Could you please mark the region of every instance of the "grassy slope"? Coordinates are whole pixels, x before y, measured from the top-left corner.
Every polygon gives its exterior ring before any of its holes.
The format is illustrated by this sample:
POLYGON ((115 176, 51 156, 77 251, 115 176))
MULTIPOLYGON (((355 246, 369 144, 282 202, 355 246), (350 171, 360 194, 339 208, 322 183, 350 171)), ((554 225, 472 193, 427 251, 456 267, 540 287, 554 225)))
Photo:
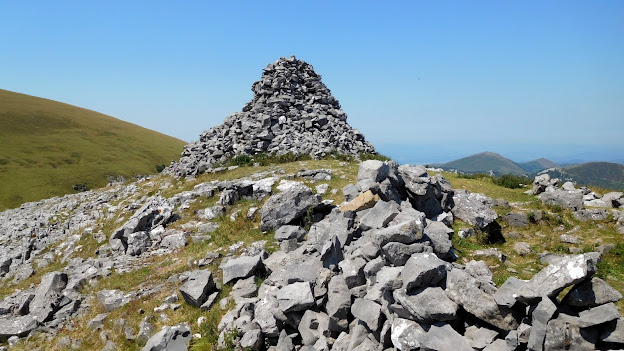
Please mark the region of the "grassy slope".
POLYGON ((85 182, 91 188, 105 186, 111 174, 130 177, 136 174, 152 174, 156 172, 155 166, 179 158, 184 142, 157 132, 89 110, 58 102, 3 90, 0 90, 0 174, 0 210, 18 206, 22 203, 74 192, 72 185, 85 182))
POLYGON ((523 174, 525 171, 512 161, 498 154, 490 152, 484 152, 446 163, 441 166, 446 169, 455 169, 467 172, 479 172, 496 171, 502 174, 523 174))
POLYGON ((620 190, 624 190, 624 166, 616 163, 600 162, 592 162, 576 165, 565 169, 566 173, 574 179, 580 184, 585 185, 591 185, 611 189, 620 190))

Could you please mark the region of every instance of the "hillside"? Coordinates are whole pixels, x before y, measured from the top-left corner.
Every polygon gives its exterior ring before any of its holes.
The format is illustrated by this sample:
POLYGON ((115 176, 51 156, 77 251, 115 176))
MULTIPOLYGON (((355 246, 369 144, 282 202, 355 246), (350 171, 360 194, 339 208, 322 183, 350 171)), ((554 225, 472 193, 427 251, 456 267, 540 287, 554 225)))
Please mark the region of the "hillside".
POLYGON ((439 167, 446 169, 456 169, 464 172, 477 173, 483 173, 491 171, 501 174, 522 174, 526 172, 514 162, 498 154, 491 152, 483 152, 443 164, 439 167))
POLYGON ((624 190, 624 165, 606 162, 590 162, 563 168, 558 168, 546 172, 552 177, 560 178, 565 181, 570 180, 580 185, 601 187, 601 188, 617 190, 624 190))
POLYGON ((4 90, 0 90, 0 171, 0 209, 16 207, 25 202, 76 192, 73 187, 78 184, 85 184, 88 189, 107 185, 110 176, 132 177, 137 174, 154 174, 158 164, 169 164, 171 160, 178 159, 185 142, 97 112, 50 100, 4 90))
POLYGON ((560 167, 559 165, 549 160, 544 158, 540 158, 540 159, 518 164, 526 173, 531 174, 539 172, 546 169, 551 168, 560 167))

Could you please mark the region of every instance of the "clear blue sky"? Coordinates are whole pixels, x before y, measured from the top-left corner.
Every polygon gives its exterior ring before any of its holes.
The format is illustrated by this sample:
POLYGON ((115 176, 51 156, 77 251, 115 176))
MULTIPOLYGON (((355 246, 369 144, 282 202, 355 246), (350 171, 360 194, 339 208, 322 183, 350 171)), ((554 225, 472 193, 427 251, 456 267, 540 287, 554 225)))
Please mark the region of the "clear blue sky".
POLYGON ((295 55, 313 65, 349 116, 348 122, 384 151, 414 154, 439 154, 442 159, 488 150, 518 157, 549 156, 549 151, 564 147, 570 154, 604 150, 624 156, 624 1, 283 1, 5 1, 0 3, 0 88, 79 105, 189 141, 196 140, 202 131, 222 122, 227 115, 240 109, 252 98, 251 84, 260 78, 262 68, 282 56, 295 55))

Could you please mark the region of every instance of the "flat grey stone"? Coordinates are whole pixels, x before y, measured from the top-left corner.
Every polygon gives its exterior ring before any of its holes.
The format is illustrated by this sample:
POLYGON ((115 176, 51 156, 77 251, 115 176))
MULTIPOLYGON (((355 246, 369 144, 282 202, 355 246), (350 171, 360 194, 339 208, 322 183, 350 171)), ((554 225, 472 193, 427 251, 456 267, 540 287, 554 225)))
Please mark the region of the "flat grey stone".
POLYGON ((295 239, 298 241, 302 241, 305 237, 306 233, 305 229, 299 226, 289 225, 283 225, 276 230, 274 236, 275 240, 280 241, 295 239))
POLYGON ((350 310, 351 302, 351 294, 344 278, 342 275, 337 275, 331 278, 328 284, 327 301, 325 308, 329 317, 329 322, 328 329, 334 332, 339 332, 347 330, 348 326, 348 314, 350 310))
POLYGON ((223 284, 226 284, 236 279, 247 278, 253 275, 258 270, 263 268, 262 260, 260 255, 255 256, 242 256, 235 258, 229 260, 220 266, 223 272, 223 284))
POLYGON ((421 345, 419 340, 426 332, 421 326, 421 325, 411 320, 400 318, 394 318, 391 327, 391 341, 394 347, 401 351, 406 351, 419 350, 421 345))
POLYGON ((450 252, 452 248, 452 244, 451 240, 454 233, 453 229, 446 226, 444 223, 440 222, 430 221, 423 231, 424 237, 428 239, 431 243, 434 251, 439 257, 444 258, 450 257, 450 252))
POLYGON ((328 327, 329 323, 329 318, 326 313, 319 312, 315 312, 311 310, 306 310, 299 324, 298 328, 299 334, 300 334, 304 345, 313 345, 323 336, 329 336, 329 331, 328 327))
POLYGON ((446 292, 450 299, 478 318, 499 328, 505 330, 512 330, 518 328, 518 318, 513 310, 503 306, 499 306, 492 296, 479 289, 475 278, 464 271, 460 269, 453 269, 447 273, 447 279, 446 292))
POLYGON ((403 287, 409 290, 421 287, 434 285, 446 277, 446 273, 447 267, 451 268, 448 263, 438 258, 435 254, 429 253, 416 253, 410 257, 401 271, 401 275, 403 282, 403 287))
POLYGON ((526 282, 517 278, 510 276, 496 292, 492 295, 497 303, 497 304, 501 306, 512 307, 516 302, 517 292, 526 282))
POLYGON ((612 302, 617 302, 622 298, 622 294, 609 285, 603 280, 597 277, 593 277, 593 278, 575 286, 565 297, 562 301, 563 304, 579 307, 592 307, 612 302))
POLYGON ((380 247, 381 247, 390 242, 399 242, 405 244, 411 244, 420 240, 423 236, 423 222, 419 220, 413 220, 394 225, 384 228, 372 231, 370 235, 373 241, 380 247))
POLYGON ((260 210, 261 222, 261 229, 264 231, 274 230, 285 224, 289 224, 305 215, 309 208, 313 208, 320 204, 320 195, 316 196, 308 187, 302 184, 291 187, 284 191, 272 196, 268 199, 260 210))
POLYGON ((310 287, 310 283, 306 282, 297 282, 285 286, 280 289, 276 296, 280 308, 284 313, 294 311, 300 311, 305 310, 315 304, 315 301, 310 287))
POLYGON ((418 322, 427 323, 433 323, 441 321, 450 321, 456 318, 458 307, 456 303, 449 299, 443 289, 439 287, 419 288, 412 294, 408 295, 402 289, 393 291, 393 298, 410 314, 410 318, 418 322))
POLYGON ((216 287, 211 272, 207 270, 196 270, 191 272, 187 280, 180 288, 180 292, 187 303, 195 307, 200 307, 207 299, 209 295, 213 292, 216 287))
POLYGON ((381 311, 381 306, 373 301, 361 298, 357 298, 351 306, 351 314, 356 318, 364 322, 371 330, 376 331, 382 326, 380 325, 382 316, 381 311))
POLYGON ((166 326, 157 333, 152 336, 141 350, 142 351, 187 351, 191 338, 191 334, 190 327, 184 323, 172 326, 166 326))
MULTIPOLYGON (((481 350, 492 343, 496 338, 499 332, 489 329, 472 326, 465 329, 464 336, 470 340, 470 344, 474 349, 481 350)), ((505 340, 501 340, 506 345, 505 340)))
POLYGON ((484 228, 492 222, 498 217, 496 213, 492 208, 492 199, 482 194, 469 192, 464 190, 456 190, 453 196, 454 207, 453 207, 452 212, 454 216, 471 225, 476 225, 480 228, 484 228))
POLYGON ((6 318, 4 317, 0 318, 0 339, 8 339, 9 337, 16 336, 23 337, 27 335, 38 326, 37 322, 30 314, 25 316, 10 317, 6 318))
POLYGON ((403 266, 407 261, 414 253, 429 252, 433 252, 432 246, 425 245, 420 243, 408 244, 410 245, 397 242, 390 242, 382 247, 382 251, 383 255, 392 265, 397 266, 403 266))
POLYGON ((469 340, 457 332, 448 324, 444 324, 440 325, 432 325, 427 333, 426 333, 420 337, 421 349, 429 351, 440 350, 469 351, 474 351, 470 344, 469 340))
POLYGON ((582 281, 589 276, 596 272, 595 260, 595 256, 591 254, 579 254, 581 255, 570 256, 556 259, 546 267, 531 278, 518 292, 518 301, 530 303, 537 301, 543 296, 553 297, 566 287, 582 281))
POLYGON ((40 323, 47 321, 52 315, 55 312, 60 308, 59 303, 62 297, 61 293, 68 283, 68 278, 67 274, 58 272, 50 272, 43 276, 39 285, 36 289, 34 297, 29 305, 30 315, 40 323))
POLYGON ((364 230, 373 229, 377 229, 382 228, 388 225, 399 213, 399 205, 395 202, 378 201, 377 203, 360 218, 360 227, 364 230))
POLYGON ((125 296, 124 292, 117 290, 103 290, 97 293, 97 297, 98 303, 104 308, 107 313, 122 306, 130 302, 129 298, 125 296))
POLYGON ((620 318, 619 312, 616 306, 612 303, 609 303, 602 305, 583 311, 579 313, 579 325, 581 328, 585 328, 611 321, 620 318))
POLYGON ((603 342, 624 344, 624 318, 618 318, 618 319, 602 326, 602 330, 600 334, 600 338, 603 342))
POLYGON ((543 346, 546 334, 548 321, 550 320, 556 311, 557 307, 548 297, 544 296, 535 309, 532 314, 532 323, 528 341, 528 348, 532 350, 536 350, 540 351, 543 350, 543 346))

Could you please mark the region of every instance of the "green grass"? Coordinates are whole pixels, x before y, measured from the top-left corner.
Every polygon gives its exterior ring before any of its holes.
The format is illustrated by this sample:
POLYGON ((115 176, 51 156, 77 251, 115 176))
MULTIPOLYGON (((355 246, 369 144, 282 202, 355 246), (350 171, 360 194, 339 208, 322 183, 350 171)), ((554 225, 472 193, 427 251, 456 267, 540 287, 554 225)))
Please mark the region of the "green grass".
POLYGON ((16 207, 23 203, 75 192, 74 185, 83 184, 88 188, 98 188, 107 184, 110 176, 132 177, 139 174, 145 175, 158 173, 156 167, 178 159, 185 142, 97 112, 54 101, 8 91, 0 89, 0 176, 0 210, 16 207))
POLYGON ((464 189, 473 192, 478 192, 495 199, 503 198, 510 202, 525 202, 534 201, 535 197, 523 193, 529 188, 516 188, 512 189, 495 184, 495 183, 492 177, 485 175, 476 175, 472 176, 468 175, 460 175, 449 172, 442 172, 442 175, 450 182, 453 189, 464 189))

